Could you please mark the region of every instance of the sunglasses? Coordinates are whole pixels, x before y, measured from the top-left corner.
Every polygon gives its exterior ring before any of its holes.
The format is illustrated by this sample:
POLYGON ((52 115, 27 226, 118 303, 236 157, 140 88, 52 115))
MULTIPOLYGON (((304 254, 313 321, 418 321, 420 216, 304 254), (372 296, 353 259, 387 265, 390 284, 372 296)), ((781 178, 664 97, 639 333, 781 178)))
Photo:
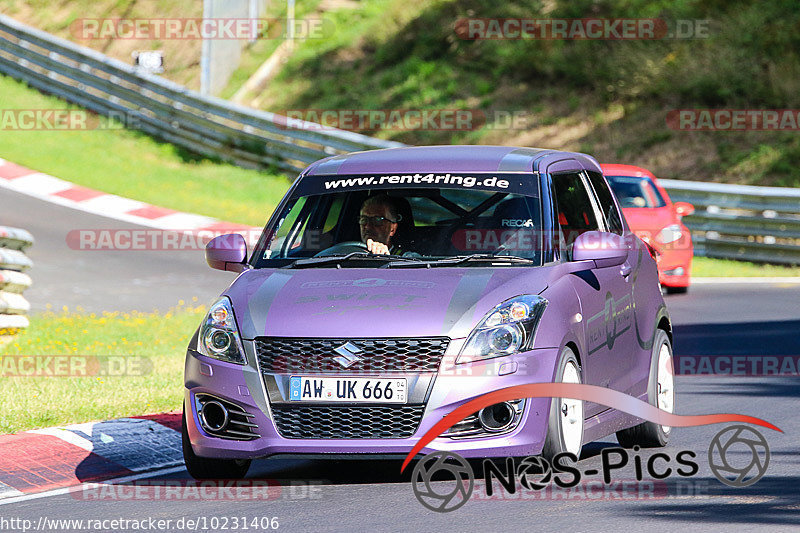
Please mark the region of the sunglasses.
POLYGON ((363 226, 368 224, 375 225, 381 225, 385 222, 396 223, 400 220, 398 216, 398 220, 394 220, 381 216, 370 216, 360 215, 358 218, 358 223, 363 226))

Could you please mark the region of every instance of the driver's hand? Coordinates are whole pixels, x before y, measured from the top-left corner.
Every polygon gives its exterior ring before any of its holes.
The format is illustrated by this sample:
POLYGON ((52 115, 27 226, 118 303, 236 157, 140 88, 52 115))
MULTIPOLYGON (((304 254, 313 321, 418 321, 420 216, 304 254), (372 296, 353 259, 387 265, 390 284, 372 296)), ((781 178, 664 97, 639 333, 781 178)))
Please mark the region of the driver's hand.
POLYGON ((368 239, 366 243, 368 251, 369 251, 375 254, 384 255, 389 255, 389 249, 387 245, 378 241, 372 239, 368 239))

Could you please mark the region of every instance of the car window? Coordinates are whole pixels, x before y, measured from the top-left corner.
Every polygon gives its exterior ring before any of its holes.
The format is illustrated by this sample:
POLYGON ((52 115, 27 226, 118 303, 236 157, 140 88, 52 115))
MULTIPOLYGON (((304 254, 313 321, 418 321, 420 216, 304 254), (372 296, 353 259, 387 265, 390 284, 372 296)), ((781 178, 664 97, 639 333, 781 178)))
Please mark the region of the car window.
POLYGON ((269 243, 268 247, 270 254, 274 254, 281 250, 286 242, 288 236, 295 226, 299 216, 306 203, 306 198, 302 197, 295 200, 286 206, 283 217, 278 221, 277 226, 272 238, 269 243))
POLYGON ((624 229, 621 217, 614 201, 613 194, 601 173, 588 171, 587 175, 593 188, 600 205, 605 221, 606 228, 611 232, 621 235, 624 229))
POLYGON ((454 218, 454 213, 437 203, 429 197, 421 196, 411 196, 406 199, 410 206, 414 214, 414 221, 416 226, 432 226, 443 223, 454 218))
POLYGON ((653 208, 662 207, 667 204, 651 180, 647 177, 623 176, 606 176, 607 179, 622 208, 653 208))
POLYGON ((563 235, 565 246, 569 249, 579 235, 587 231, 595 231, 600 229, 590 194, 586 187, 580 173, 571 172, 553 175, 552 180, 556 198, 558 213, 558 223, 563 235))
MULTIPOLYGON (((354 251, 370 237, 368 231, 376 232, 396 226, 388 242, 390 254, 426 258, 442 258, 479 254, 512 255, 540 262, 543 238, 538 181, 529 175, 502 175, 472 176, 469 185, 444 187, 428 186, 427 182, 394 185, 390 188, 367 187, 367 178, 343 178, 339 181, 356 182, 345 191, 325 191, 335 187, 318 184, 319 179, 311 177, 309 185, 299 190, 267 227, 267 233, 274 236, 264 247, 256 250, 256 268, 282 266, 282 261, 354 251), (387 206, 388 211, 363 214, 364 205, 387 206)), ((372 181, 383 179, 379 174, 372 181)))

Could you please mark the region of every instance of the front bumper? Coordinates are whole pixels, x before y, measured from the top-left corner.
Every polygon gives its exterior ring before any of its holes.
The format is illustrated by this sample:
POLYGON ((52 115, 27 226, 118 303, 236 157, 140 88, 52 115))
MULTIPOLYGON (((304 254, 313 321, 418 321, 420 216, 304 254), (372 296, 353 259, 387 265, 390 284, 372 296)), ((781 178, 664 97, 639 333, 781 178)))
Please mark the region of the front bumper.
MULTIPOLYGON (((437 374, 428 374, 431 378, 424 394, 424 411, 419 426, 410 438, 329 439, 291 439, 282 437, 273 422, 271 408, 263 380, 256 366, 253 341, 244 341, 247 363, 243 366, 222 362, 203 356, 192 350, 187 353, 185 372, 186 380, 185 402, 188 434, 194 451, 198 456, 218 458, 260 458, 280 454, 308 454, 329 456, 390 455, 404 456, 433 425, 459 406, 488 392, 512 386, 553 380, 558 348, 536 350, 486 361, 459 365, 450 364, 464 341, 453 339, 437 374), (246 441, 231 440, 211 436, 201 428, 195 406, 194 395, 204 393, 233 402, 252 414, 259 438, 246 441), (516 371, 498 376, 498 367, 516 363, 516 371)), ((541 453, 546 433, 550 404, 550 398, 535 398, 526 400, 524 411, 517 425, 507 433, 485 437, 438 437, 423 449, 423 453, 441 450, 454 451, 465 457, 527 456, 541 453)), ((371 377, 400 377, 404 375, 395 372, 371 375, 371 377)), ((406 377, 414 379, 421 375, 408 373, 406 377)))
POLYGON ((691 267, 693 256, 693 250, 690 243, 687 249, 687 246, 680 247, 662 248, 655 248, 659 255, 658 266, 659 281, 663 286, 676 287, 687 287, 690 285, 691 271, 691 267))

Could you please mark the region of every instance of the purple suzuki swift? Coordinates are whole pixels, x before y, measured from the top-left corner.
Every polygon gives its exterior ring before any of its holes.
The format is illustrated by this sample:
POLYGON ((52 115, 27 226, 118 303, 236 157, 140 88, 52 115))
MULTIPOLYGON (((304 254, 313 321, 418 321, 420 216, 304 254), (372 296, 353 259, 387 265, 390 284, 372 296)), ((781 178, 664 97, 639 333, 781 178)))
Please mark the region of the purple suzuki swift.
MULTIPOLYGON (((211 267, 240 273, 212 307, 190 342, 186 356, 183 447, 188 472, 196 478, 244 477, 252 459, 286 454, 336 457, 405 456, 433 425, 462 404, 494 390, 532 383, 583 383, 614 389, 673 412, 672 331, 651 250, 630 231, 596 160, 584 154, 537 149, 487 146, 436 146, 381 150, 335 156, 311 164, 295 181, 268 223, 249 258, 241 235, 223 235, 209 242, 205 255, 211 267)), ((424 453, 446 449, 467 457, 579 454, 583 444, 616 433, 621 445, 664 446, 671 429, 595 403, 565 398, 520 398, 487 406, 460 421, 425 446, 424 453)))

